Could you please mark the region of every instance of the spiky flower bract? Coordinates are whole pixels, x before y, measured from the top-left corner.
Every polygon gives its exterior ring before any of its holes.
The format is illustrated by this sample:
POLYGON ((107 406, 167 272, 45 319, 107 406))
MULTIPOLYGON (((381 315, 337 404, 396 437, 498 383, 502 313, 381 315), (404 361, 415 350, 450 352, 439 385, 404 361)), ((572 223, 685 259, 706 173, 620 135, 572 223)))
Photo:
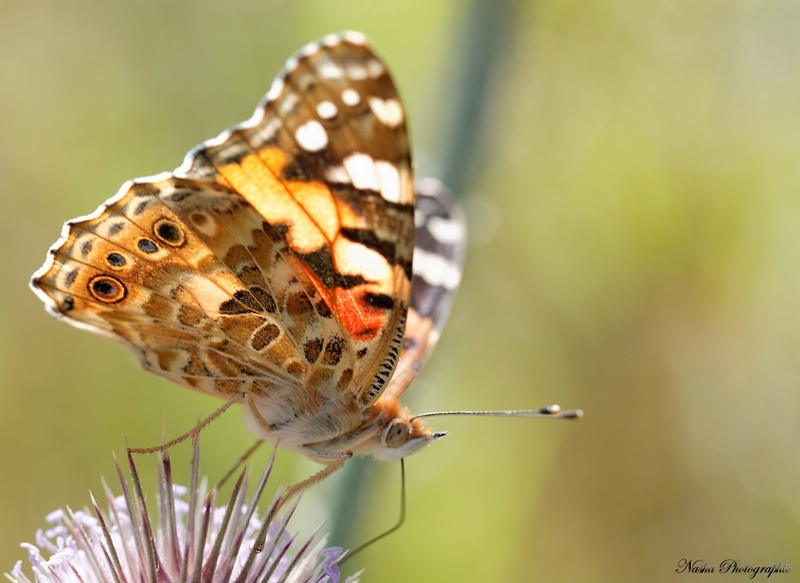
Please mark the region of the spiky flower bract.
MULTIPOLYGON (((263 515, 258 514, 257 505, 267 483, 274 460, 274 452, 251 497, 247 496, 249 473, 246 468, 239 474, 226 505, 217 505, 218 486, 210 488, 199 477, 199 446, 196 440, 191 468, 191 482, 188 488, 173 484, 170 458, 166 452, 160 456, 156 520, 152 520, 132 454, 127 456, 132 478, 129 485, 117 463, 117 471, 123 495, 116 495, 104 484, 107 508, 103 511, 92 495, 92 510, 59 510, 47 516, 48 528, 37 532, 35 544, 24 544, 33 573, 32 578, 26 574, 21 560, 6 577, 15 583, 149 583, 198 582, 338 583, 340 579, 338 563, 343 557, 342 548, 326 548, 323 540, 315 542, 317 532, 299 541, 286 527, 298 503, 284 512, 280 507, 280 492, 263 515)), ((344 583, 354 583, 356 574, 344 583)))

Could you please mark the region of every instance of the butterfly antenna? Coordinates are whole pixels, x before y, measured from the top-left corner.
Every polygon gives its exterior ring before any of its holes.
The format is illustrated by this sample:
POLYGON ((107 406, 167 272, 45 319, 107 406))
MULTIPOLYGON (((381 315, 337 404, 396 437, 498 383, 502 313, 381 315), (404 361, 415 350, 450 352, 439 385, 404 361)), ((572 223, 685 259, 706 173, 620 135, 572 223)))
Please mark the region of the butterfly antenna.
POLYGON ((346 554, 339 564, 342 564, 357 554, 373 544, 390 535, 402 527, 406 518, 406 489, 405 474, 404 459, 400 458, 401 476, 401 495, 400 516, 397 522, 393 527, 365 542, 346 554))
MULTIPOLYGON (((499 410, 431 412, 415 415, 412 419, 435 416, 456 415, 467 415, 509 417, 548 418, 580 419, 583 415, 583 411, 579 409, 562 411, 560 405, 554 404, 539 409, 519 410, 499 410)), ((404 459, 401 457, 401 496, 400 517, 394 526, 350 551, 339 563, 343 563, 373 544, 397 531, 404 524, 406 517, 406 491, 404 459)))
POLYGON ((548 418, 580 419, 583 415, 583 411, 579 409, 562 411, 559 405, 554 404, 539 409, 517 410, 499 410, 467 411, 450 411, 422 413, 414 416, 412 420, 425 417, 453 415, 463 415, 484 416, 507 417, 548 418))

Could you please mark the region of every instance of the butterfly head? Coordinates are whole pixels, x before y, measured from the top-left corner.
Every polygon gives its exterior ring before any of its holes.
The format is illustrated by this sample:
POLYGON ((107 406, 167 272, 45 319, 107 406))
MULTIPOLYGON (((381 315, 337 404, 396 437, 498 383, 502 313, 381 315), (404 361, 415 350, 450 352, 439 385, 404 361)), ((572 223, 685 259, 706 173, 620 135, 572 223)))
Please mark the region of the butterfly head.
POLYGON ((416 419, 410 411, 394 401, 384 404, 379 419, 380 428, 376 435, 365 448, 365 452, 382 461, 391 461, 403 458, 428 445, 432 442, 446 435, 446 432, 434 432, 427 428, 420 419, 416 419))

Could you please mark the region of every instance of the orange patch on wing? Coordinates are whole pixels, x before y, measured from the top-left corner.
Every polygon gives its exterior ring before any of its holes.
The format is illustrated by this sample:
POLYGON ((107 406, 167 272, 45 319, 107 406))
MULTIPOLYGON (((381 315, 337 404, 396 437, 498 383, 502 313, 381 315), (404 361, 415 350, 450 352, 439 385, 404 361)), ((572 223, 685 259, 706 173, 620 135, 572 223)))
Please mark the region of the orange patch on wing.
POLYGON ((330 241, 329 233, 334 232, 338 229, 338 224, 331 225, 329 219, 320 224, 318 218, 330 216, 336 222, 336 213, 324 214, 329 210, 335 209, 330 192, 321 184, 316 188, 307 183, 286 183, 279 177, 287 163, 286 154, 273 147, 269 147, 244 157, 239 162, 222 166, 218 171, 270 224, 283 224, 289 227, 286 239, 288 244, 295 250, 302 253, 310 253, 330 241), (307 201, 314 214, 303 205, 307 201), (329 204, 324 203, 327 196, 329 204), (296 198, 296 192, 302 196, 296 198))
POLYGON ((256 153, 246 156, 238 163, 226 165, 220 168, 220 173, 266 220, 274 224, 288 225, 287 242, 296 252, 307 253, 317 250, 326 243, 331 244, 337 236, 343 223, 350 227, 362 226, 363 219, 346 204, 338 203, 329 188, 321 181, 285 181, 280 178, 288 162, 287 154, 276 147, 263 148, 256 153))
POLYGON ((265 164, 277 176, 281 174, 288 163, 288 158, 287 153, 279 148, 273 146, 269 146, 259 150, 258 155, 265 164))
POLYGON ((374 293, 378 292, 376 284, 363 284, 350 289, 338 287, 332 288, 327 287, 312 270, 304 263, 297 261, 297 270, 302 269, 320 294, 323 300, 348 332, 349 336, 361 340, 367 340, 375 338, 380 330, 386 323, 387 315, 384 309, 369 305, 364 299, 365 293, 374 293))
POLYGON ((338 288, 333 291, 340 320, 351 336, 359 340, 369 340, 375 338, 386 322, 387 314, 385 309, 369 305, 363 297, 370 291, 371 285, 367 284, 348 289, 338 288))
POLYGON ((340 228, 337 213, 337 208, 330 190, 323 184, 319 182, 302 182, 294 181, 287 184, 295 199, 304 210, 313 220, 328 241, 332 241, 338 233, 340 228))
POLYGON ((297 267, 305 271, 325 301, 351 336, 360 340, 374 339, 386 324, 387 309, 370 305, 365 299, 366 293, 391 294, 393 290, 392 266, 378 253, 360 244, 352 242, 338 236, 341 228, 340 220, 350 224, 359 222, 359 217, 347 205, 337 204, 330 189, 323 182, 284 181, 280 178, 288 162, 286 153, 275 147, 270 146, 244 157, 237 163, 225 165, 219 169, 221 175, 270 223, 288 225, 286 241, 293 250, 299 253, 311 253, 325 246, 330 249, 336 271, 341 274, 361 276, 369 282, 352 288, 328 288, 303 261, 297 267))

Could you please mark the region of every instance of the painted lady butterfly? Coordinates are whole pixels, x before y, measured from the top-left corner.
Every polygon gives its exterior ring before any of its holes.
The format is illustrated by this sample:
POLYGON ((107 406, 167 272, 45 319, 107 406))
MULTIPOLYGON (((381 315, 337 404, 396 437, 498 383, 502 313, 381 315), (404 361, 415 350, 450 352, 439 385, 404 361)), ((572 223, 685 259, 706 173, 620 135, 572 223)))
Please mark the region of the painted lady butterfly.
POLYGON ((465 242, 465 220, 456 200, 433 181, 420 181, 415 192, 404 109, 389 72, 360 34, 349 32, 309 44, 290 59, 251 118, 193 149, 175 172, 130 181, 93 213, 67 222, 43 267, 34 274, 31 285, 53 315, 71 324, 118 340, 136 353, 147 370, 188 387, 246 405, 251 428, 261 438, 328 464, 327 474, 353 455, 370 454, 382 460, 401 459, 445 434, 433 432, 397 402, 433 350, 459 281, 465 242))

